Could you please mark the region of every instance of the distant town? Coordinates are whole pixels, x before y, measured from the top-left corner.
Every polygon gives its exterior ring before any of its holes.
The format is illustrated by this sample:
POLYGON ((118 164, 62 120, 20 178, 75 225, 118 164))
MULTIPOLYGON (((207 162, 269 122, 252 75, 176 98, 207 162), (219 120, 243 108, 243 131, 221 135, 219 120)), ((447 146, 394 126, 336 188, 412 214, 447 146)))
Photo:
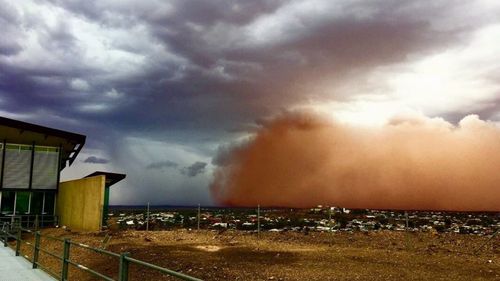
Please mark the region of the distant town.
POLYGON ((262 208, 264 209, 236 208, 180 208, 152 207, 149 212, 145 208, 115 206, 110 209, 109 217, 111 223, 110 227, 116 227, 120 229, 153 230, 163 230, 183 228, 190 229, 212 229, 222 231, 226 229, 234 229, 252 232, 261 231, 280 232, 291 231, 308 233, 312 231, 327 232, 364 232, 385 230, 394 231, 428 232, 466 234, 477 235, 490 235, 500 229, 500 213, 476 212, 400 211, 382 210, 354 209, 320 206, 308 209, 262 208))

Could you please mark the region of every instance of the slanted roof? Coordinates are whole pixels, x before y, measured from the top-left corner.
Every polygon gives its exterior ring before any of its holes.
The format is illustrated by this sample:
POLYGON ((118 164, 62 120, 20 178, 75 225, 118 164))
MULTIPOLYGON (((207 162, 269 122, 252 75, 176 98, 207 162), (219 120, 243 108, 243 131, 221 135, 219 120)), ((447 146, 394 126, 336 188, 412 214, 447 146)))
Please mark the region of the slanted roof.
POLYGON ((2 117, 0 117, 0 141, 4 140, 8 143, 26 144, 30 145, 34 143, 37 145, 59 147, 60 145, 63 149, 62 157, 63 161, 61 169, 65 167, 67 160, 70 166, 73 163, 85 143, 86 136, 79 134, 56 129, 25 122, 2 117))
POLYGON ((106 186, 108 186, 108 187, 113 185, 124 179, 126 176, 125 174, 115 173, 99 171, 97 171, 93 173, 86 176, 85 178, 96 176, 104 175, 105 176, 106 186))

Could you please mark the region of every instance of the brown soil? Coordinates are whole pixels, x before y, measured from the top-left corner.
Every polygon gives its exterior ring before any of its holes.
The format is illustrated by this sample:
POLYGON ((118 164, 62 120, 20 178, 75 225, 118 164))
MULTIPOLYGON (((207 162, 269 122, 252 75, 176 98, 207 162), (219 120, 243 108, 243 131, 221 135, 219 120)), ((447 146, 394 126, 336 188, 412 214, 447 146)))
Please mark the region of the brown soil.
MULTIPOLYGON (((300 233, 262 233, 259 240, 255 234, 233 231, 224 232, 176 230, 151 232, 137 231, 124 231, 111 233, 112 238, 107 249, 115 253, 129 252, 132 257, 207 280, 468 280, 500 280, 500 238, 495 238, 476 255, 472 252, 488 239, 476 236, 447 234, 387 232, 357 233, 311 233, 307 235, 300 233)), ((118 259, 97 254, 90 251, 72 246, 70 259, 117 280, 118 270, 118 259)), ((58 237, 67 237, 75 241, 93 246, 100 246, 105 233, 82 233, 68 232, 61 229, 46 229, 43 233, 58 237)), ((134 265, 130 267, 130 280, 175 280, 152 270, 134 265)), ((61 256, 63 243, 42 238, 42 247, 61 256)), ((99 280, 71 265, 70 270, 70 280, 99 280)), ((56 272, 60 272, 61 262, 42 253, 39 261, 56 272)), ((21 251, 31 257, 32 249, 24 244, 21 251)), ((31 235, 25 234, 24 239, 31 240, 31 235)))

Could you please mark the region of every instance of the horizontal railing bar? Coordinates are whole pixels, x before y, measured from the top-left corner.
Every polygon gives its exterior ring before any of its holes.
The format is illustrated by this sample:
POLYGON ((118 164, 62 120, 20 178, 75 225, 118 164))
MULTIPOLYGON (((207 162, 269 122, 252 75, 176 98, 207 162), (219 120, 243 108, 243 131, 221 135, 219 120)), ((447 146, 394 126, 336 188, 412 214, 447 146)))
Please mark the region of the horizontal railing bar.
POLYGON ((13 218, 24 217, 36 217, 34 216, 43 217, 57 217, 57 215, 43 214, 2 214, 4 215, 0 217, 3 218, 10 218, 15 217, 13 218))
POLYGON ((130 262, 144 266, 161 272, 165 273, 183 280, 194 281, 203 281, 200 279, 196 278, 171 270, 158 266, 126 256, 125 255, 124 259, 130 262))
POLYGON ((105 280, 110 281, 115 281, 115 280, 107 276, 97 272, 85 266, 72 261, 68 259, 69 260, 66 260, 68 263, 80 269, 90 273, 105 280))
POLYGON ((38 248, 41 252, 49 255, 60 260, 64 260, 63 259, 60 255, 59 257, 58 255, 46 250, 42 248, 38 248))
POLYGON ((61 278, 60 277, 60 274, 58 274, 54 272, 47 267, 38 262, 36 262, 36 265, 57 279, 61 278))
POLYGON ((115 253, 102 249, 92 247, 88 245, 71 241, 69 241, 69 243, 76 246, 94 251, 100 253, 119 258, 120 256, 119 254, 115 253))

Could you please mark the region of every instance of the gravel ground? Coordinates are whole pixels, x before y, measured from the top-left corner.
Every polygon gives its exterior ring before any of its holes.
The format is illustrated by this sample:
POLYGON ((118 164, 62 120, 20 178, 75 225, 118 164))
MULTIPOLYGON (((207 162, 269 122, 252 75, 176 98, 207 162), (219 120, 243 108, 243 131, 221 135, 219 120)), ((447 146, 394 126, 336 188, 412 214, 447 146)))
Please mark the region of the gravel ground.
MULTIPOLYGON (((497 236, 478 253, 474 255, 474 250, 487 240, 487 237, 452 234, 390 232, 386 231, 363 233, 320 233, 312 232, 308 234, 287 232, 278 233, 262 232, 259 240, 255 234, 238 231, 228 231, 221 233, 213 231, 204 231, 174 230, 170 231, 116 231, 107 233, 112 237, 107 249, 113 252, 129 252, 132 257, 188 274, 206 280, 465 280, 500 280, 500 240, 497 236)), ((118 270, 118 259, 105 256, 72 246, 71 259, 117 280, 118 270)), ((57 237, 67 237, 75 241, 94 246, 100 246, 106 233, 85 233, 71 232, 60 229, 47 229, 42 232, 57 237)), ((130 269, 130 280, 176 280, 151 270, 133 265, 130 269)), ((62 254, 62 243, 42 238, 42 248, 58 254, 62 254)), ((99 280, 73 266, 70 269, 70 280, 99 280)), ((55 271, 59 271, 61 262, 45 254, 41 254, 41 263, 55 271)), ((21 251, 30 257, 32 250, 24 244, 21 251)), ((27 233, 23 239, 31 240, 31 236, 27 233)))

